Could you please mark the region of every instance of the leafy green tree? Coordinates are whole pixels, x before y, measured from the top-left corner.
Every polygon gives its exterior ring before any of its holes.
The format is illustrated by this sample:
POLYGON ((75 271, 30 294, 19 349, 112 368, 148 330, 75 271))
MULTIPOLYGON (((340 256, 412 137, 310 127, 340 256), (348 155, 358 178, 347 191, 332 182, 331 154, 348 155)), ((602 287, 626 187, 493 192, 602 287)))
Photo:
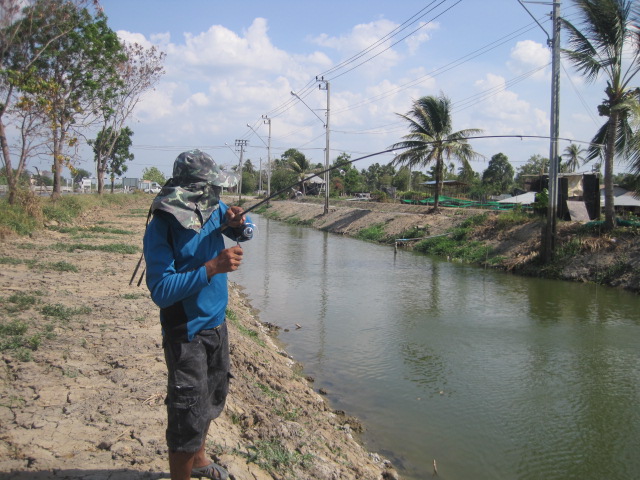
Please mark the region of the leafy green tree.
POLYGON ((458 170, 458 176, 457 178, 459 181, 471 184, 479 180, 479 173, 474 171, 469 163, 464 163, 458 170))
POLYGON ((287 168, 294 172, 297 180, 301 182, 301 186, 303 194, 306 193, 305 186, 303 180, 309 176, 311 168, 309 161, 304 154, 295 149, 289 149, 281 155, 281 159, 286 160, 287 168))
POLYGON ((96 94, 99 100, 99 119, 102 135, 100 151, 96 153, 96 160, 98 175, 98 193, 101 194, 103 190, 104 177, 112 164, 111 151, 119 148, 118 144, 120 135, 125 132, 125 124, 131 116, 142 95, 156 84, 164 72, 162 65, 165 55, 153 47, 148 49, 134 43, 122 45, 122 56, 113 60, 117 63, 114 77, 110 78, 111 82, 103 84, 96 94))
POLYGON ((122 176, 128 169, 126 162, 134 159, 134 155, 129 150, 132 144, 133 131, 128 127, 123 128, 119 135, 114 135, 112 131, 112 126, 98 133, 96 140, 89 142, 93 147, 96 163, 104 162, 103 173, 98 172, 98 194, 101 194, 100 185, 104 183, 104 180, 100 181, 100 175, 104 176, 105 173, 110 175, 111 183, 111 193, 114 192, 115 175, 122 176), (106 152, 109 152, 107 156, 106 152))
POLYGON ((142 170, 142 179, 147 180, 158 183, 158 184, 163 185, 167 182, 165 176, 157 167, 153 166, 154 167, 148 167, 142 170))
POLYGON ((628 190, 633 191, 640 195, 640 176, 635 174, 627 173, 622 173, 624 174, 619 174, 614 177, 614 183, 628 190))
POLYGON ((243 194, 251 194, 256 191, 257 180, 257 176, 255 171, 248 171, 243 168, 242 177, 241 190, 243 194))
POLYGON ((524 177, 530 175, 541 175, 548 173, 549 167, 549 159, 542 156, 538 154, 533 154, 527 161, 527 163, 518 168, 516 178, 516 183, 521 186, 525 185, 524 184, 524 177))
POLYGON ((502 153, 499 153, 492 156, 487 168, 483 173, 482 182, 492 194, 501 194, 509 191, 513 183, 514 171, 513 167, 509 162, 507 156, 502 153))
POLYGON ((574 172, 579 169, 585 160, 584 156, 585 150, 578 145, 573 143, 566 147, 562 156, 566 161, 564 164, 568 172, 574 172))
POLYGON ((401 167, 393 178, 392 181, 392 186, 396 187, 398 190, 405 191, 409 190, 410 187, 411 173, 410 169, 407 167, 401 167))
POLYGON ((379 162, 371 165, 365 170, 361 170, 361 175, 364 179, 365 185, 365 189, 372 191, 379 190, 384 183, 384 179, 391 179, 396 173, 395 167, 391 164, 380 165, 379 162))
POLYGON ((254 174, 255 172, 255 168, 251 160, 249 159, 248 159, 244 162, 243 167, 243 172, 247 172, 250 174, 254 174))
POLYGON ((285 189, 296 182, 297 178, 296 174, 290 169, 280 163, 280 165, 276 167, 272 170, 271 183, 272 191, 277 192, 285 189))
POLYGON ((44 54, 54 49, 57 40, 69 34, 76 27, 68 19, 64 12, 70 7, 80 9, 88 5, 91 0, 69 0, 65 2, 53 1, 39 1, 36 9, 34 3, 21 0, 3 0, 0 4, 0 155, 6 168, 9 194, 8 202, 13 205, 18 186, 18 179, 26 169, 28 160, 39 153, 35 147, 43 144, 38 140, 34 141, 34 137, 40 137, 45 123, 42 112, 47 107, 42 98, 26 99, 24 94, 45 88, 45 84, 33 74, 35 62, 44 54), (18 131, 17 145, 11 145, 7 128, 12 119, 18 131))
POLYGON ((344 178, 344 183, 345 193, 350 194, 354 194, 366 190, 361 176, 358 171, 354 168, 346 171, 344 178))
POLYGON ((479 133, 480 129, 467 129, 454 132, 452 127, 451 102, 445 95, 437 96, 425 96, 415 101, 412 109, 405 115, 397 114, 409 123, 410 133, 404 136, 404 140, 395 144, 391 148, 405 149, 393 161, 393 165, 407 165, 411 167, 426 167, 433 163, 435 164, 435 179, 436 185, 433 211, 437 211, 442 188, 445 162, 452 160, 458 160, 463 164, 480 155, 473 150, 467 140, 469 136, 479 133))
MULTIPOLYGON (((15 169, 13 172, 13 176, 16 180, 18 185, 23 186, 28 186, 29 184, 30 175, 28 171, 23 170, 19 175, 15 169)), ((0 167, 0 185, 8 185, 8 180, 7 171, 6 167, 0 167)))
POLYGON ((562 52, 585 78, 591 82, 603 75, 606 79, 605 99, 598 108, 599 114, 607 119, 605 123, 597 132, 588 151, 587 159, 591 160, 597 158, 602 154, 604 162, 605 212, 605 229, 613 229, 615 219, 613 181, 613 171, 614 157, 618 155, 630 162, 640 173, 640 150, 636 144, 629 120, 631 110, 638 97, 638 88, 631 88, 631 82, 640 69, 640 17, 637 3, 633 0, 574 0, 574 15, 580 23, 577 27, 567 19, 561 19, 562 25, 567 34, 568 47, 562 52))
POLYGON ((31 9, 49 11, 50 3, 58 3, 61 7, 53 12, 51 16, 37 15, 38 23, 32 33, 31 44, 37 48, 45 41, 50 42, 50 48, 40 53, 33 65, 33 76, 39 80, 38 88, 29 93, 40 99, 47 99, 46 117, 50 125, 50 133, 51 149, 53 154, 52 167, 54 173, 53 198, 60 197, 60 182, 63 166, 72 162, 72 157, 67 153, 78 145, 75 129, 80 128, 95 119, 95 109, 101 102, 104 89, 118 82, 117 66, 126 58, 116 33, 108 27, 106 18, 100 11, 94 16, 85 8, 79 9, 73 4, 64 0, 37 0, 31 9), (48 37, 42 38, 39 27, 45 30, 47 22, 70 24, 72 28, 67 34, 52 40, 48 37))
POLYGON ((72 172, 74 185, 81 182, 83 178, 90 178, 92 175, 92 173, 84 169, 78 168, 80 169, 74 169, 72 172))

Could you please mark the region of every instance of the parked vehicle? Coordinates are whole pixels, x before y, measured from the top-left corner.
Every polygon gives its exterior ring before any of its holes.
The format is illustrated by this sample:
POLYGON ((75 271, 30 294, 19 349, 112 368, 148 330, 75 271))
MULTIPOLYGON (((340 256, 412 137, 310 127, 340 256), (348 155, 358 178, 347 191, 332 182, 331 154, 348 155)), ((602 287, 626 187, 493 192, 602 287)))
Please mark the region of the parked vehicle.
POLYGON ((144 192, 146 193, 155 194, 159 193, 161 190, 161 185, 156 182, 146 181, 141 181, 138 188, 144 192))

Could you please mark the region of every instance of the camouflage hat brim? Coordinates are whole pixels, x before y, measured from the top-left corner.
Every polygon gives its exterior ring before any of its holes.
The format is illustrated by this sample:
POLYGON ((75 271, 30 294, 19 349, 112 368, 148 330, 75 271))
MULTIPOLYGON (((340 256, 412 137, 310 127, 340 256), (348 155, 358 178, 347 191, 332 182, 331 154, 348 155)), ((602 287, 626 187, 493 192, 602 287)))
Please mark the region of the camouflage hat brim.
POLYGON ((173 175, 154 200, 151 207, 152 213, 158 210, 169 213, 185 228, 199 231, 219 205, 220 189, 233 187, 239 184, 239 175, 235 173, 228 173, 222 170, 208 154, 197 149, 181 153, 174 162, 173 175))
POLYGON ((197 149, 179 154, 174 163, 172 182, 173 185, 187 188, 191 185, 203 182, 216 186, 229 188, 235 186, 239 183, 239 176, 234 173, 229 173, 224 171, 218 166, 210 155, 197 149))

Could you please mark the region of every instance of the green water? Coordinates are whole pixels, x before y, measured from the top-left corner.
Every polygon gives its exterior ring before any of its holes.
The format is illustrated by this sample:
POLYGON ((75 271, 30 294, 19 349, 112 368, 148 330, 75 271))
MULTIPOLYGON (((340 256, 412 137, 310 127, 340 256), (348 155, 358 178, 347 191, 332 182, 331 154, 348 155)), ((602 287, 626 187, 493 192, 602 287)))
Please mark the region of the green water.
POLYGON ((440 479, 566 479, 640 479, 640 350, 640 296, 597 286, 518 277, 426 257, 307 229, 289 226, 257 217, 258 233, 245 247, 245 264, 229 278, 244 286, 261 319, 287 328, 299 323, 303 328, 280 333, 289 351, 316 380, 315 388, 326 388, 332 406, 359 417, 367 428, 364 439, 369 449, 389 457, 405 479, 431 478, 435 459, 440 479))

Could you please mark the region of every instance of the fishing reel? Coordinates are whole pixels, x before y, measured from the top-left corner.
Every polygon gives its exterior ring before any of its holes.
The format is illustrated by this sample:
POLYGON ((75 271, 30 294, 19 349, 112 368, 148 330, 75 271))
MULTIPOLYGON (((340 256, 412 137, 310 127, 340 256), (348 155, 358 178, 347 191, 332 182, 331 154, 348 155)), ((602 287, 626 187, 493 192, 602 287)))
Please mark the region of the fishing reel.
POLYGON ((256 227, 256 225, 252 223, 248 222, 247 222, 240 228, 242 229, 240 234, 238 235, 237 240, 239 242, 243 242, 252 239, 254 235, 256 227))

